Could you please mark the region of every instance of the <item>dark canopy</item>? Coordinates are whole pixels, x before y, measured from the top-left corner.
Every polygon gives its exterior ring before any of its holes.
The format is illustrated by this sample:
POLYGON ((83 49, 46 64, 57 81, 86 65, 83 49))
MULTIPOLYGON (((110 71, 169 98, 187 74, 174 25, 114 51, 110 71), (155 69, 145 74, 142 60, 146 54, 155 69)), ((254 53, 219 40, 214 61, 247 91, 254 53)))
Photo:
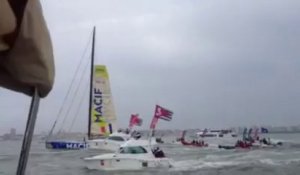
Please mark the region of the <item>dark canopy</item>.
POLYGON ((45 97, 51 90, 54 82, 54 63, 52 46, 49 32, 46 25, 42 12, 42 8, 39 0, 0 0, 0 86, 16 91, 31 95, 34 87, 37 88, 41 97, 45 97))

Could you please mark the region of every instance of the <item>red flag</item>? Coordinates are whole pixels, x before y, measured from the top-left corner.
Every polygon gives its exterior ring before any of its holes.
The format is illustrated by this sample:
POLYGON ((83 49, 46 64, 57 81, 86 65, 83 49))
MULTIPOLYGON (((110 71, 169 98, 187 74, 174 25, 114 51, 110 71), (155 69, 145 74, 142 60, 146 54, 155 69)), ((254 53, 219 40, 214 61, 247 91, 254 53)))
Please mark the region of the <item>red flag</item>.
POLYGON ((158 105, 156 105, 155 113, 150 126, 150 129, 155 129, 156 125, 158 121, 158 119, 162 119, 167 121, 171 121, 172 119, 173 112, 169 110, 158 105))
POLYGON ((173 112, 158 105, 156 105, 155 116, 153 116, 167 121, 171 121, 172 119, 173 112))
POLYGON ((131 128, 136 125, 139 126, 143 125, 142 124, 142 119, 138 117, 140 116, 137 114, 132 114, 131 117, 129 125, 129 128, 131 128))

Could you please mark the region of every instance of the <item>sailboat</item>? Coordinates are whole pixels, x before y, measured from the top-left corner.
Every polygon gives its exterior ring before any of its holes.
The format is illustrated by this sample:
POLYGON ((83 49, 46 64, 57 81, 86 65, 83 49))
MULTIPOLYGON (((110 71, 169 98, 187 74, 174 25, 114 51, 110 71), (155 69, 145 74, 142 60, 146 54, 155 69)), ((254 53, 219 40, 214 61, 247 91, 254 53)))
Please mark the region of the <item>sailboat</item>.
POLYGON ((110 88, 109 77, 107 69, 105 65, 94 65, 95 45, 96 29, 94 26, 92 43, 91 62, 90 84, 89 101, 88 130, 87 134, 88 138, 81 141, 63 140, 51 140, 49 139, 53 132, 56 122, 54 124, 46 141, 46 148, 53 149, 83 149, 87 148, 110 149, 116 150, 119 145, 130 138, 130 134, 118 133, 114 133, 117 128, 117 120, 113 104, 111 92, 110 88))

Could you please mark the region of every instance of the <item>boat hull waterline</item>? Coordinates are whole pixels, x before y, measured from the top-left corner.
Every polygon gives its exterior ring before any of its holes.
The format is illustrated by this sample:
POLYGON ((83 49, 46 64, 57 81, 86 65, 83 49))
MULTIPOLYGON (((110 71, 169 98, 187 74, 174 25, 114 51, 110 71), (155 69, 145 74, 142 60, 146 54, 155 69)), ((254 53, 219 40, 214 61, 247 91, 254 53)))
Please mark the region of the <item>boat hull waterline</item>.
POLYGON ((85 149, 89 146, 88 145, 86 142, 74 141, 47 141, 46 144, 46 148, 49 149, 55 149, 70 150, 74 150, 85 149))
POLYGON ((109 171, 110 170, 141 170, 147 168, 169 168, 173 167, 171 161, 172 163, 172 160, 168 158, 146 158, 148 159, 133 157, 115 157, 112 153, 111 157, 103 158, 105 157, 97 157, 97 156, 89 158, 85 158, 84 161, 86 162, 86 166, 88 169, 101 170, 109 171))

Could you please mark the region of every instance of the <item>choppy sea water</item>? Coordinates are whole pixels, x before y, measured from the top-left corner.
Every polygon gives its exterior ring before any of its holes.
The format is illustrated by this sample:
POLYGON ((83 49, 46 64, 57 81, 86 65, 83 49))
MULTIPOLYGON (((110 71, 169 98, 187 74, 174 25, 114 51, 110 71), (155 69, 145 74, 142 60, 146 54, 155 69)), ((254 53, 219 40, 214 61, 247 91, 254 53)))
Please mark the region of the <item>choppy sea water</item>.
MULTIPOLYGON (((283 147, 271 149, 241 150, 221 150, 217 148, 201 148, 185 147, 178 144, 165 143, 160 145, 168 157, 172 158, 175 162, 174 167, 168 170, 155 170, 133 171, 114 171, 106 172, 94 170, 89 170, 84 167, 81 157, 104 153, 100 151, 81 150, 77 151, 64 151, 50 150, 44 149, 44 141, 34 141, 32 147, 27 169, 27 175, 101 175, 107 174, 116 175, 148 175, 152 174, 157 175, 218 175, 295 175, 300 173, 300 134, 274 134, 269 137, 285 142, 283 147)), ((15 174, 20 150, 21 141, 0 141, 0 175, 10 175, 15 174)))

